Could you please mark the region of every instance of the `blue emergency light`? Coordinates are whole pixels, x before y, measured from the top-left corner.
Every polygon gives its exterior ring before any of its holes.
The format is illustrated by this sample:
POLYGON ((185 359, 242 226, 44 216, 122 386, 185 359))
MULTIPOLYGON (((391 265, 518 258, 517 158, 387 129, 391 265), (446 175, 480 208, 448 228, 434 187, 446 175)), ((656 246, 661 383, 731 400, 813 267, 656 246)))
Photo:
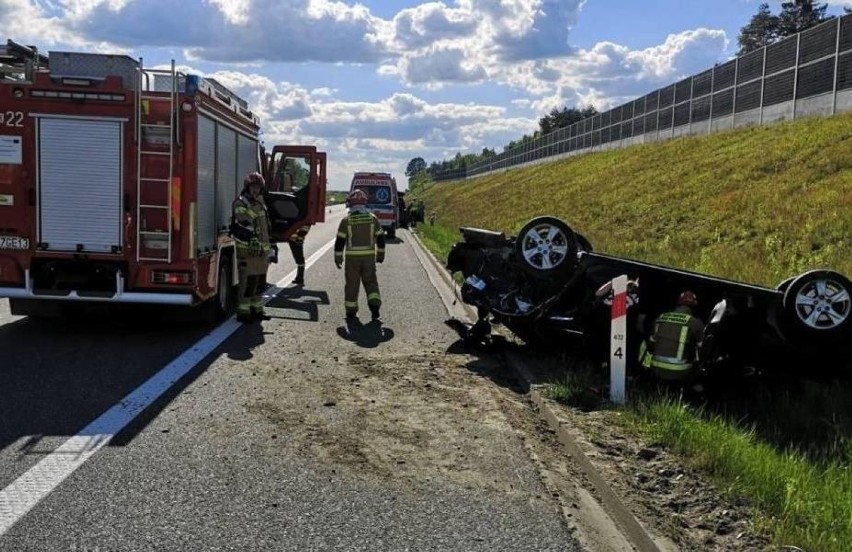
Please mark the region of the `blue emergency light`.
POLYGON ((200 87, 201 79, 200 75, 190 75, 192 74, 186 76, 186 95, 194 96, 198 91, 200 87))

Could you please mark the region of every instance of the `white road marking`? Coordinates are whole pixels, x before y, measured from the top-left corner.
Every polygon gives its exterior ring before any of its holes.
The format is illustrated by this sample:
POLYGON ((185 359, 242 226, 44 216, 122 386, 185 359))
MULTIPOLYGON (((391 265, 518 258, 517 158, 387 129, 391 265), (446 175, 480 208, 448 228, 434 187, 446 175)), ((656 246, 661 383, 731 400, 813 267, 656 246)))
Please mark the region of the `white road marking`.
MULTIPOLYGON (((243 325, 231 317, 197 342, 107 411, 61 445, 0 492, 0 535, 4 534, 19 520, 64 480, 106 444, 139 414, 162 395, 243 325)), ((264 304, 272 299, 295 275, 295 269, 264 294, 264 304)), ((306 270, 334 246, 332 239, 306 260, 306 270)))

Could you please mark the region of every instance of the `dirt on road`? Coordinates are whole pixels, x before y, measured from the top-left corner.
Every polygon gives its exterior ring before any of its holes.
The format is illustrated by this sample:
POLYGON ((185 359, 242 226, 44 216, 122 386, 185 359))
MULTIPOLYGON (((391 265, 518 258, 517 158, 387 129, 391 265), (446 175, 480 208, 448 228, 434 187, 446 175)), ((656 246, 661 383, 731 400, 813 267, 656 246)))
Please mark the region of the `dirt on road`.
MULTIPOLYGON (((633 550, 600 505, 593 488, 551 429, 499 354, 467 350, 460 344, 435 344, 411 355, 375 348, 340 354, 331 363, 306 360, 282 368, 247 361, 239 366, 263 378, 263 392, 246 407, 279 429, 288 447, 354 477, 409 489, 439 481, 493 492, 528 495, 531 488, 542 490, 528 499, 548 503, 589 550, 633 550)), ((756 530, 748 504, 729 501, 709 483, 662 448, 625 433, 609 422, 606 412, 580 412, 556 403, 548 404, 572 430, 578 444, 662 550, 755 551, 768 549, 767 542, 756 530)))

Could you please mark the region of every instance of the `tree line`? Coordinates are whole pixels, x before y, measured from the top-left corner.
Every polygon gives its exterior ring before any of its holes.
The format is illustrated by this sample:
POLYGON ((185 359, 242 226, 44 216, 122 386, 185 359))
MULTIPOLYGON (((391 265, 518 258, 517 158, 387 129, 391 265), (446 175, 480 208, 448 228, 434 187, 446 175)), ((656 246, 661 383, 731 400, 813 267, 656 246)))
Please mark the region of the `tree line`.
MULTIPOLYGON (((833 18, 826 15, 828 4, 804 0, 796 0, 789 2, 782 2, 780 12, 773 15, 768 3, 762 3, 758 6, 757 11, 740 30, 738 37, 738 46, 737 57, 771 44, 833 18)), ((452 158, 429 164, 421 157, 412 158, 407 166, 405 175, 417 182, 427 179, 433 174, 454 171, 463 171, 469 166, 497 155, 494 149, 484 148, 481 153, 457 154, 452 158)), ((579 121, 598 114, 596 107, 570 108, 566 106, 561 109, 555 108, 538 120, 538 129, 531 135, 525 135, 519 140, 510 142, 503 147, 505 152, 533 141, 558 129, 567 127, 579 121)), ((852 13, 852 8, 843 8, 846 14, 852 13)))
MULTIPOLYGON (((597 110, 592 106, 581 108, 570 108, 566 106, 561 109, 553 108, 550 113, 540 118, 538 122, 539 128, 530 135, 525 134, 520 140, 510 142, 503 147, 507 151, 522 146, 556 130, 567 127, 579 121, 598 114, 597 110)), ((421 157, 410 159, 405 172, 406 177, 412 178, 425 171, 431 174, 453 171, 460 171, 476 163, 497 156, 496 150, 484 147, 481 153, 462 154, 458 153, 451 159, 429 164, 421 157)))
MULTIPOLYGON (((801 32, 818 24, 834 18, 827 15, 828 4, 815 2, 811 0, 797 0, 790 2, 782 2, 779 14, 773 14, 768 3, 761 3, 756 12, 746 25, 742 27, 738 36, 738 48, 737 57, 759 49, 801 32)), ((847 14, 852 13, 852 7, 843 9, 847 14)))

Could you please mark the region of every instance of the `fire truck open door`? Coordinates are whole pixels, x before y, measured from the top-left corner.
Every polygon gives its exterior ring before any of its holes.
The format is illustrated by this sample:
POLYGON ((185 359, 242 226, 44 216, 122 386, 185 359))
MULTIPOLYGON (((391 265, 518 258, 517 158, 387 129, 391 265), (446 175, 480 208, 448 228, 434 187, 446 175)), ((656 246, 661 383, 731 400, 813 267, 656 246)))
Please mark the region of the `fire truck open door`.
POLYGON ((272 223, 272 239, 277 242, 286 241, 293 232, 302 226, 324 221, 326 182, 326 153, 317 151, 314 146, 275 146, 268 158, 264 176, 267 184, 265 198, 272 223))

